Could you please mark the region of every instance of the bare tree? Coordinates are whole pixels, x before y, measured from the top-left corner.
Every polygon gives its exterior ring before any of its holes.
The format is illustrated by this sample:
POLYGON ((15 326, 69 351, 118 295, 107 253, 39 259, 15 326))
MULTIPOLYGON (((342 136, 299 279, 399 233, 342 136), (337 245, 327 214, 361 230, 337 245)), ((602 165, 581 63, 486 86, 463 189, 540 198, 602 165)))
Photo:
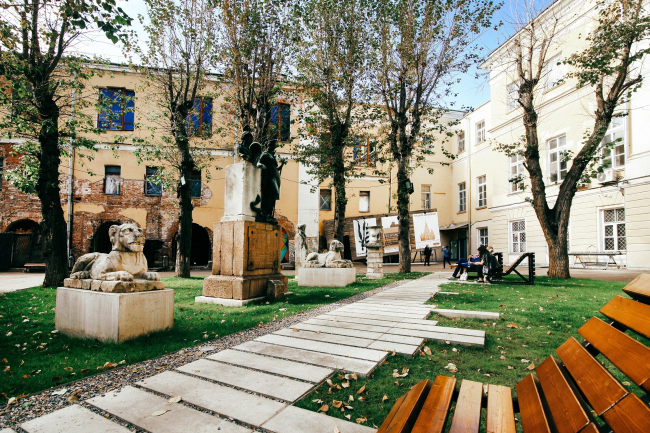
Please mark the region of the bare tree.
POLYGON ((437 140, 445 140, 446 134, 441 134, 449 126, 440 121, 447 110, 435 107, 451 92, 452 78, 455 74, 466 72, 471 65, 478 62, 480 49, 474 42, 474 38, 484 29, 491 26, 491 18, 497 7, 490 0, 452 0, 444 2, 429 0, 382 0, 378 2, 375 20, 375 33, 377 40, 373 74, 388 125, 387 142, 392 159, 397 167, 397 209, 400 221, 399 230, 400 272, 410 272, 410 251, 409 202, 412 191, 409 175, 412 168, 409 162, 423 159, 423 155, 433 153, 433 143, 437 140))

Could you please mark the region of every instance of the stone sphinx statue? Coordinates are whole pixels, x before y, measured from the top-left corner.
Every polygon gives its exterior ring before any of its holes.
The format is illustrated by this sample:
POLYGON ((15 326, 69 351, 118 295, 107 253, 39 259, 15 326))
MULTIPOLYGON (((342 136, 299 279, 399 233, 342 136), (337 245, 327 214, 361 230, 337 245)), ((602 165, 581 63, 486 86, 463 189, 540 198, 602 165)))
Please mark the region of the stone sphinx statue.
POLYGON ((352 261, 342 259, 341 254, 344 250, 344 245, 336 239, 331 242, 328 253, 310 253, 307 257, 302 267, 315 267, 338 268, 352 268, 353 266, 352 261))
POLYGON ((109 236, 112 246, 112 250, 109 254, 96 252, 83 255, 75 263, 70 277, 64 281, 66 287, 116 292, 143 291, 164 288, 164 283, 160 283, 160 278, 157 272, 149 272, 146 258, 143 252, 145 241, 143 230, 132 222, 120 225, 114 225, 109 228, 109 236))

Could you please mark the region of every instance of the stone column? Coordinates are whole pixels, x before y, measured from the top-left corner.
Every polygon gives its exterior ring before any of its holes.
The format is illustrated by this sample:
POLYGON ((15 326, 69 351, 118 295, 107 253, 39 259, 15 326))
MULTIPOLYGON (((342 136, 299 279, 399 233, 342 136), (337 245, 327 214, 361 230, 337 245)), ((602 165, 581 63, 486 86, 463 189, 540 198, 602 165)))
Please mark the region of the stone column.
POLYGON ((366 246, 367 252, 366 256, 367 268, 366 279, 380 279, 384 277, 383 270, 384 241, 383 236, 383 231, 381 226, 368 227, 368 232, 369 240, 366 246))

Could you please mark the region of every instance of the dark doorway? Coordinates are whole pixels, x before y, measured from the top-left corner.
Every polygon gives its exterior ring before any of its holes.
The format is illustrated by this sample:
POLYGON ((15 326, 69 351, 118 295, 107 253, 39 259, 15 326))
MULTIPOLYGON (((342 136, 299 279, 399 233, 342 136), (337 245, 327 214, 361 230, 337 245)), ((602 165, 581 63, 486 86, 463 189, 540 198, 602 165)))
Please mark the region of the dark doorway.
POLYGON ((96 230, 91 243, 91 252, 110 253, 112 250, 112 246, 109 235, 109 230, 112 225, 118 225, 122 224, 118 221, 108 221, 101 224, 96 230))
POLYGON ((12 245, 12 258, 11 262, 13 267, 21 267, 28 263, 41 263, 45 260, 43 256, 44 240, 41 231, 40 225, 34 221, 26 219, 16 221, 9 225, 6 231, 14 234, 12 245))
POLYGON ((149 239, 145 241, 143 252, 147 260, 147 264, 149 268, 156 267, 156 255, 158 251, 162 249, 163 245, 163 241, 154 239, 149 239))
MULTIPOLYGON (((212 257, 212 251, 210 238, 206 229, 198 224, 192 223, 192 230, 191 253, 190 259, 191 266, 206 266, 212 257)), ((173 264, 176 264, 177 244, 178 231, 173 237, 172 248, 172 255, 169 261, 173 264)))
POLYGON ((350 238, 349 236, 345 235, 343 239, 344 251, 344 259, 348 260, 352 259, 350 242, 350 238))
POLYGON ((459 229, 458 232, 458 245, 459 257, 463 258, 468 256, 467 245, 467 230, 465 229, 459 229))

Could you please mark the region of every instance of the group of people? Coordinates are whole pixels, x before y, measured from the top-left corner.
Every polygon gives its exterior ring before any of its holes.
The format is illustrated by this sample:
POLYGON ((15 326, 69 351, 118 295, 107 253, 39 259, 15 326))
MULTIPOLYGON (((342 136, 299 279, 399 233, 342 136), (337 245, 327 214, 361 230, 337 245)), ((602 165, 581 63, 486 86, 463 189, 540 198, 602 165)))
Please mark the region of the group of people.
MULTIPOLYGON (((464 272, 473 271, 477 272, 478 276, 478 283, 490 282, 497 270, 498 266, 498 261, 493 254, 493 248, 490 246, 482 246, 477 248, 477 254, 471 255, 466 258, 460 258, 457 263, 456 267, 450 279, 460 279, 464 272)), ((443 258, 443 269, 448 264, 452 267, 451 260, 451 254, 448 244, 442 248, 443 258)), ((432 249, 426 246, 423 252, 425 266, 430 266, 430 258, 432 253, 432 249)))

